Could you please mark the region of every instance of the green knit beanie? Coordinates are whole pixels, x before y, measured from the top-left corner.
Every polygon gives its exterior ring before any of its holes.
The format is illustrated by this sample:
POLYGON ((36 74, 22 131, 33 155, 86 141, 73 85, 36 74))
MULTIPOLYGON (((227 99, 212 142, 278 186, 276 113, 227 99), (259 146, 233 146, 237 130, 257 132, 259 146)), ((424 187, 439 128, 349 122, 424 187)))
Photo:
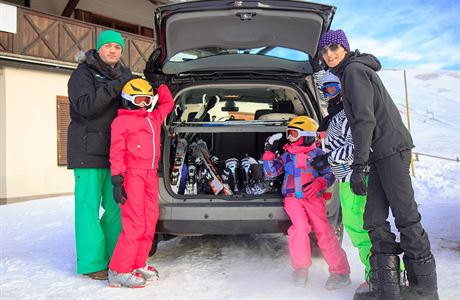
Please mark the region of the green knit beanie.
POLYGON ((107 43, 118 43, 121 47, 123 53, 124 47, 124 41, 121 34, 119 32, 112 30, 107 30, 100 33, 96 46, 96 51, 98 51, 101 47, 103 45, 107 43))

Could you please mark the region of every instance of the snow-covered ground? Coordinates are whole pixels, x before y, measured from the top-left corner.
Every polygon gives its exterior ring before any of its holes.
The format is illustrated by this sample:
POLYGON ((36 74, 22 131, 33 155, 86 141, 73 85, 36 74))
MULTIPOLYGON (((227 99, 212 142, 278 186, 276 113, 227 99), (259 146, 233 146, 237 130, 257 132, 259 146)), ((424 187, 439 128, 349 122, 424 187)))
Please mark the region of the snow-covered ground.
MULTIPOLYGON (((106 282, 94 281, 75 274, 75 257, 73 227, 73 199, 69 196, 0 206, 1 250, 0 277, 0 299, 136 299, 140 298, 161 299, 352 299, 354 290, 363 279, 363 270, 357 253, 346 235, 343 243, 352 268, 352 286, 338 291, 326 291, 323 286, 328 274, 326 265, 321 258, 315 258, 311 269, 308 287, 303 289, 294 287, 290 280, 291 271, 286 236, 277 234, 262 235, 183 237, 160 243, 158 251, 151 261, 160 271, 161 279, 143 289, 116 289, 107 287, 106 282)), ((416 163, 417 177, 414 182, 423 223, 429 234, 438 266, 439 291, 441 299, 460 299, 460 204, 458 197, 460 190, 458 162, 442 162, 429 158, 416 163)))
MULTIPOLYGON (((327 267, 322 258, 314 259, 307 288, 296 288, 292 284, 286 236, 278 234, 262 235, 183 237, 160 243, 157 254, 149 261, 159 269, 161 279, 143 289, 120 289, 108 288, 106 282, 94 281, 75 274, 75 255, 73 230, 73 198, 70 196, 38 200, 0 206, 0 299, 225 299, 352 299, 354 289, 363 281, 363 269, 357 253, 346 235, 343 244, 352 268, 352 286, 336 291, 328 291, 323 288, 328 275, 327 267)), ((429 234, 437 264, 440 300, 460 299, 460 167, 458 162, 422 157, 415 165, 416 176, 413 180, 423 224, 429 234)), ((408 78, 412 131, 417 147, 415 151, 454 158, 460 155, 460 72, 434 72, 408 71, 408 78)), ((401 71, 381 71, 382 78, 405 116, 405 97, 401 71)))

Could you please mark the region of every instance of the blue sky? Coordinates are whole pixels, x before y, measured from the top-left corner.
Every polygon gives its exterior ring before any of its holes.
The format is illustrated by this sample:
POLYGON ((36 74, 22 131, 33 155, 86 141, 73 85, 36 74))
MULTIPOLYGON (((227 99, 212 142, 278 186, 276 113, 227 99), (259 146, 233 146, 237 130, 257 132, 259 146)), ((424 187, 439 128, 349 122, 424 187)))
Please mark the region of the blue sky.
POLYGON ((340 28, 346 32, 352 50, 358 49, 362 52, 371 53, 378 57, 385 69, 394 68, 400 69, 407 68, 460 70, 460 0, 357 0, 312 0, 312 1, 336 6, 337 10, 331 28, 335 29, 340 28))

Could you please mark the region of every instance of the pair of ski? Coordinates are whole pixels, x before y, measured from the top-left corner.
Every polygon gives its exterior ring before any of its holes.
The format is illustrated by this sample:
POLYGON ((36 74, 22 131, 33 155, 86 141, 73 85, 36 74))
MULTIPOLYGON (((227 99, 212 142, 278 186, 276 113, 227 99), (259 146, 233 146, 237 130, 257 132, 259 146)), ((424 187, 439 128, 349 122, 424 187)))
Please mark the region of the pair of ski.
MULTIPOLYGON (((188 146, 188 140, 192 140, 195 134, 196 133, 188 133, 182 138, 177 138, 175 152, 172 169, 171 170, 171 189, 177 194, 179 193, 179 189, 181 185, 181 180, 183 177, 183 172, 188 146)), ((192 122, 201 122, 209 111, 220 101, 220 97, 216 95, 208 98, 205 93, 202 98, 203 104, 195 116, 192 122)), ((189 194, 197 194, 196 177, 196 167, 195 162, 189 159, 186 182, 186 187, 184 193, 189 194)), ((184 111, 183 107, 179 107, 180 113, 175 112, 179 120, 184 111)))
MULTIPOLYGON (((189 147, 190 155, 190 160, 195 159, 195 164, 201 168, 201 174, 205 177, 213 192, 216 195, 222 192, 225 195, 234 195, 228 184, 228 176, 223 177, 218 174, 217 168, 209 152, 206 142, 200 139, 196 142, 192 143, 189 147)), ((188 192, 187 189, 186 187, 186 192, 188 192)))
POLYGON ((171 176, 171 187, 174 193, 179 193, 179 189, 181 182, 181 178, 186 174, 183 174, 186 154, 189 150, 188 167, 186 177, 184 194, 197 194, 197 167, 201 168, 201 175, 205 177, 213 192, 216 195, 223 191, 224 195, 234 195, 228 184, 227 176, 224 177, 220 176, 210 154, 206 143, 201 139, 189 145, 185 139, 177 139, 176 149, 171 176))

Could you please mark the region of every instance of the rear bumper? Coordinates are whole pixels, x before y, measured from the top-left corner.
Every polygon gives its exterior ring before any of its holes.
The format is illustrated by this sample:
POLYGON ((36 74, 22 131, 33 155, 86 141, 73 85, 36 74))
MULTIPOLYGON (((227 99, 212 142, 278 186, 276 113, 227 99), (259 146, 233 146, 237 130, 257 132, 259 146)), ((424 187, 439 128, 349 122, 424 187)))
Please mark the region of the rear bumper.
POLYGON ((218 221, 214 220, 210 221, 186 220, 159 220, 157 226, 157 233, 167 233, 179 235, 208 234, 214 234, 233 235, 242 234, 265 233, 287 233, 287 230, 292 223, 288 220, 246 220, 242 221, 238 220, 228 221, 218 221))
MULTIPOLYGON (((291 222, 280 203, 259 203, 259 205, 226 205, 222 203, 213 203, 212 205, 184 204, 161 205, 160 210, 160 218, 157 224, 157 232, 179 235, 212 234, 244 234, 267 233, 287 233, 288 228, 291 226, 291 222)), ((335 228, 338 224, 340 211, 338 210, 332 215, 328 216, 329 221, 335 228)))
POLYGON ((240 234, 263 233, 276 233, 287 232, 287 229, 290 225, 290 221, 283 208, 281 203, 224 203, 211 203, 207 204, 189 203, 162 205, 160 207, 160 218, 157 225, 157 231, 160 233, 183 234, 240 234))

